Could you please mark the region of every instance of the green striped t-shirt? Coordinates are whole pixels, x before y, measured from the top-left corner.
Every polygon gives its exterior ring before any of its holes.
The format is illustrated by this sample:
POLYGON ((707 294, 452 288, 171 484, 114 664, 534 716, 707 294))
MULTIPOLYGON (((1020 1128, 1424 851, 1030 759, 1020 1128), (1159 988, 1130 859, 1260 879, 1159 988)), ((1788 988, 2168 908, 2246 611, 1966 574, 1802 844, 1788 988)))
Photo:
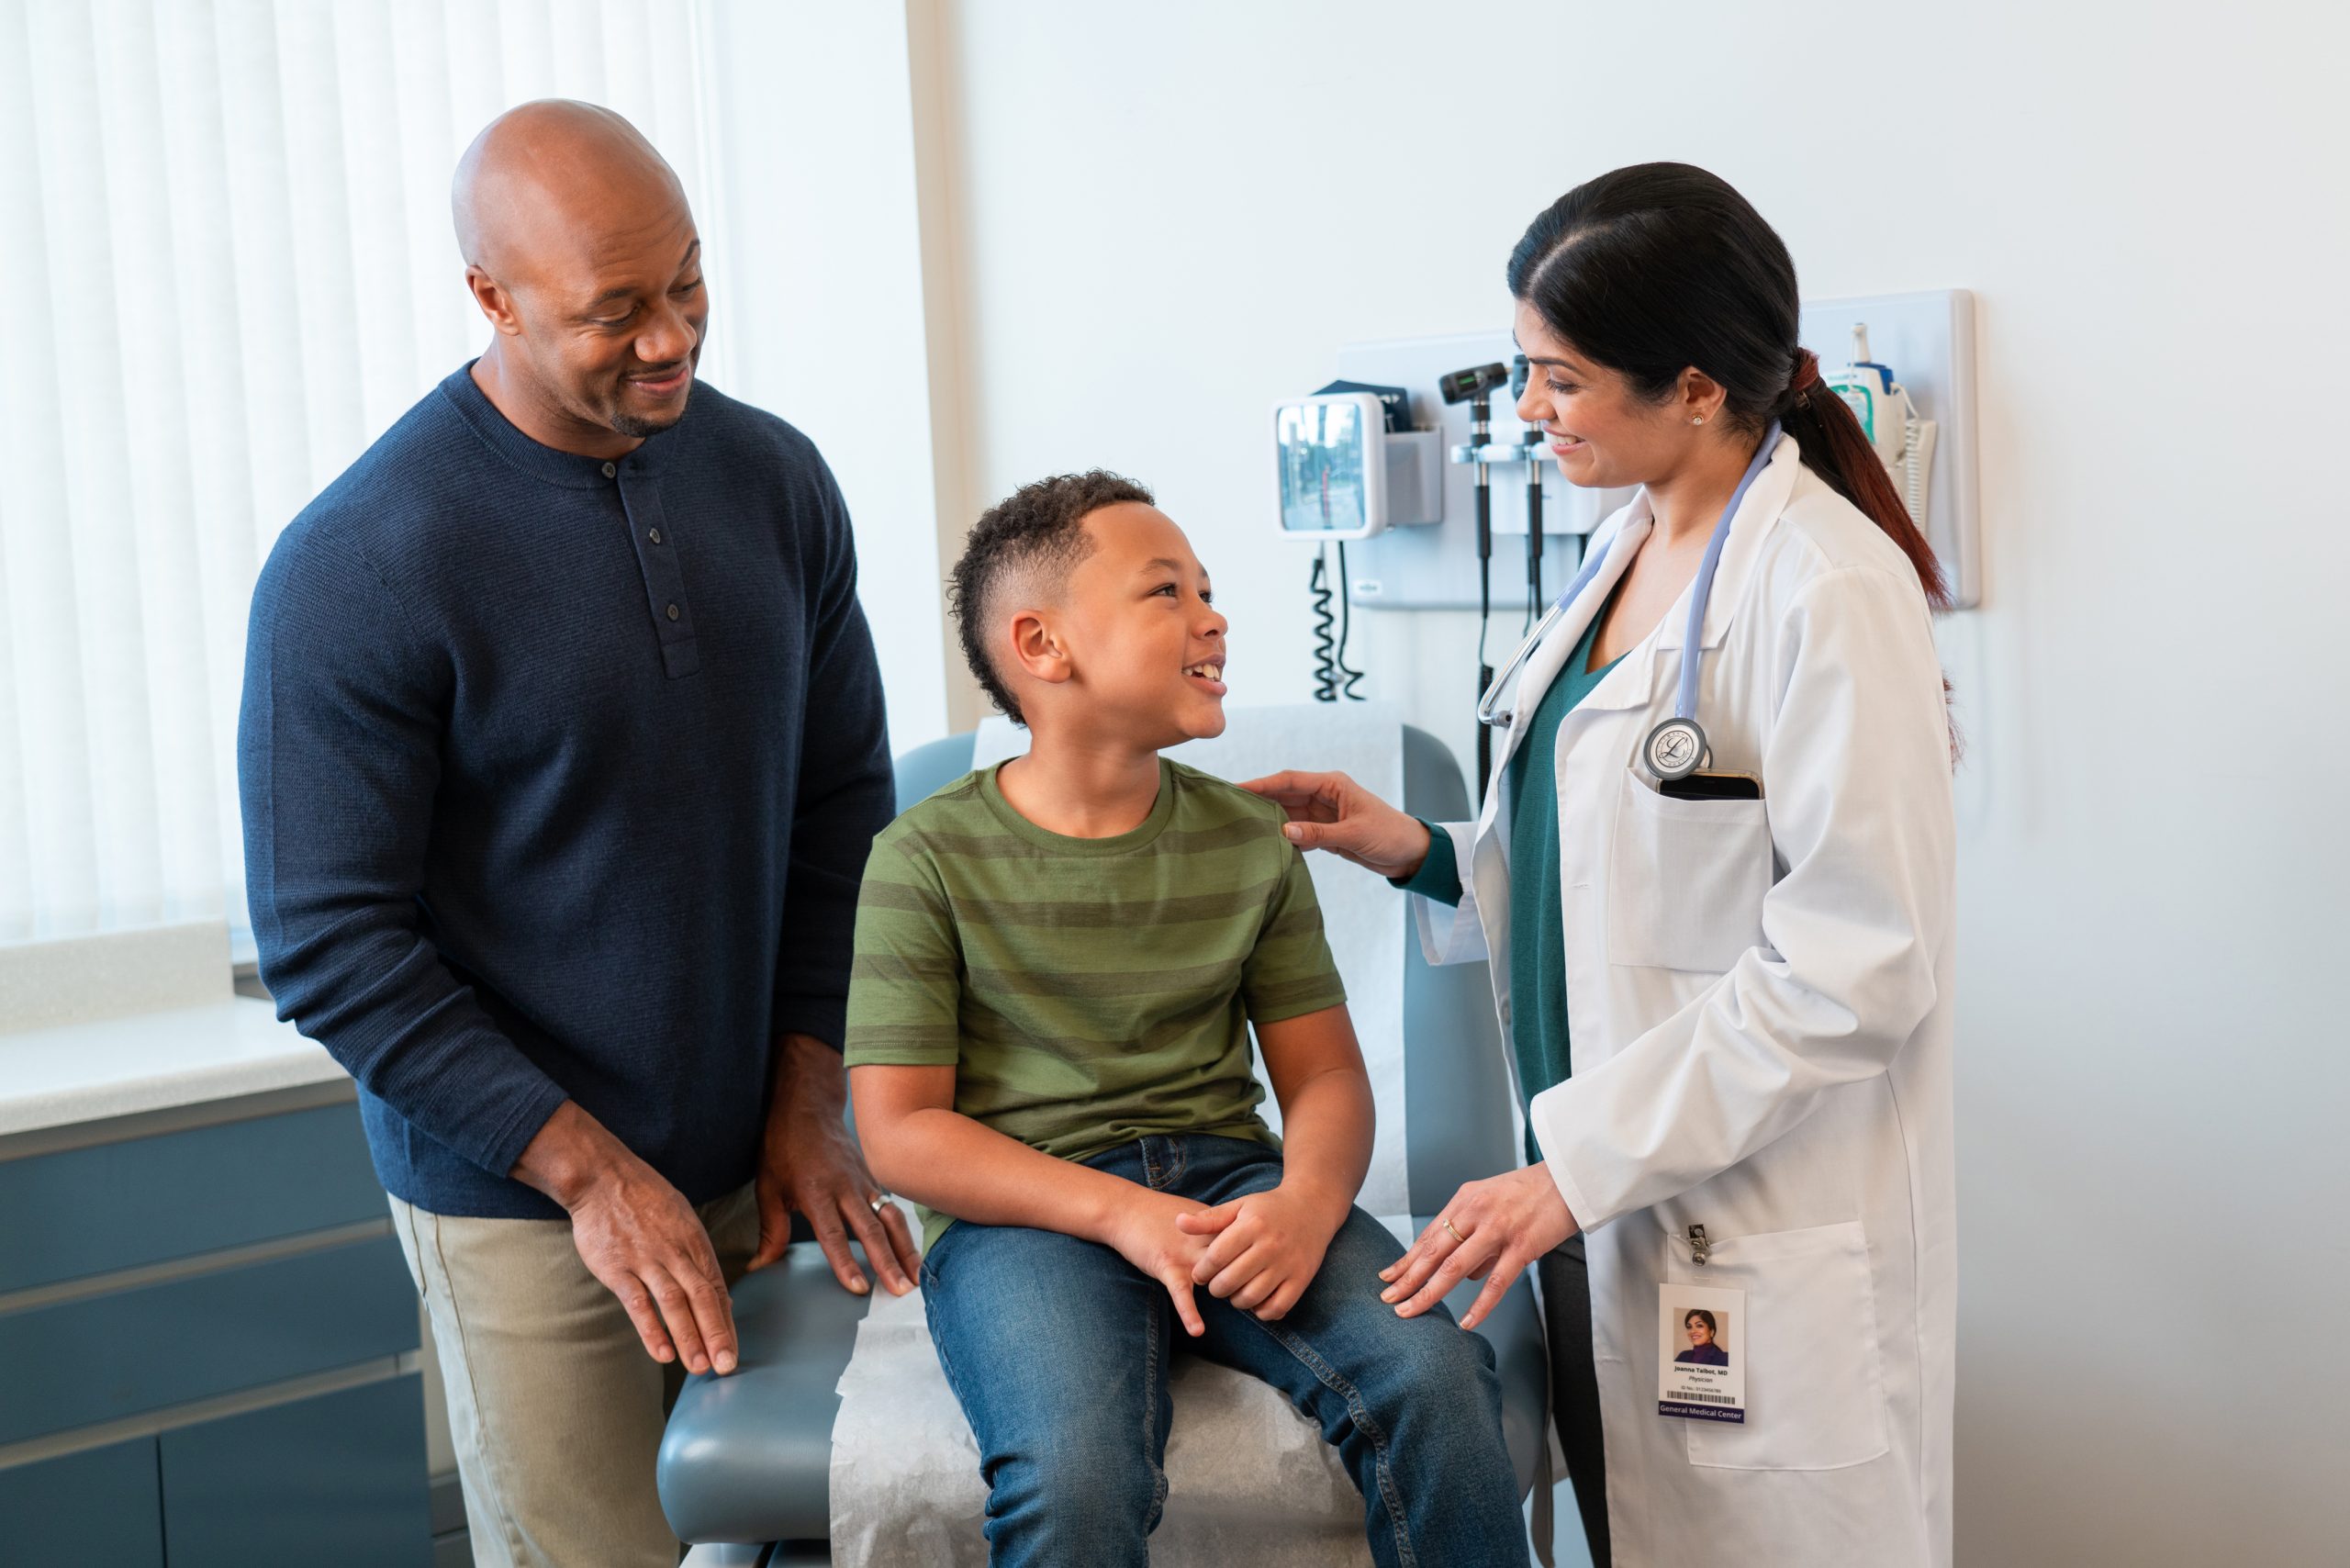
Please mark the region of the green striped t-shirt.
MULTIPOLYGON (((1195 769, 1162 759, 1160 790, 1148 818, 1132 832, 1098 840, 1058 835, 1025 820, 1004 801, 993 767, 968 775, 906 811, 875 840, 859 897, 845 1048, 847 1065, 955 1065, 956 1110, 1058 1159, 1083 1159, 1147 1135, 1191 1133, 1276 1141, 1255 1110, 1264 1095, 1251 1070, 1247 1023, 1273 1023, 1345 1001, 1303 855, 1282 836, 1278 806, 1195 769)), ((925 1247, 953 1221, 924 1210, 925 1247)))

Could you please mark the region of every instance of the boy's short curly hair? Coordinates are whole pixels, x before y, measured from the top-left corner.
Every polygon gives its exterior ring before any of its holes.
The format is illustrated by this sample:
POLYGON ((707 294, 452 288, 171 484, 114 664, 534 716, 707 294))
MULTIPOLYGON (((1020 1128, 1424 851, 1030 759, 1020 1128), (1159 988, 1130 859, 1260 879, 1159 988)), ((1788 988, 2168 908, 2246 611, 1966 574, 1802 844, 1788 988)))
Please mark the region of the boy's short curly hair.
POLYGON ((948 607, 957 622, 961 648, 974 676, 1000 709, 1016 723, 1025 724, 1024 716, 987 645, 1003 589, 1014 586, 1043 587, 1039 574, 1061 580, 1091 549, 1081 525, 1086 515, 1102 507, 1121 503, 1156 504, 1152 492, 1136 481, 1097 468, 1084 473, 1055 476, 1027 484, 985 512, 975 524, 947 586, 948 607))

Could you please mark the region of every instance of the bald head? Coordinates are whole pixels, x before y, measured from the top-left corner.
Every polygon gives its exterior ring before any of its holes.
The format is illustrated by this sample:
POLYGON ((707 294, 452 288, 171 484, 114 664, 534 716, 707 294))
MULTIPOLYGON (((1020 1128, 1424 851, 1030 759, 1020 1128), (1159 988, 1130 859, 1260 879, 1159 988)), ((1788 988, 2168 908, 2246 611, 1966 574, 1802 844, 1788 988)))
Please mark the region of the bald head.
POLYGON ((547 99, 510 109, 482 131, 460 160, 453 187, 453 213, 469 288, 496 333, 472 374, 495 404, 532 438, 565 450, 603 457, 671 426, 684 414, 708 312, 699 240, 682 185, 653 146, 621 116, 586 103, 547 99))
POLYGON ((596 250, 635 230, 686 215, 686 195, 672 168, 628 120, 606 107, 555 98, 524 104, 497 118, 476 139, 458 162, 453 188, 453 211, 460 251, 467 263, 503 278, 527 273, 554 251, 596 250))

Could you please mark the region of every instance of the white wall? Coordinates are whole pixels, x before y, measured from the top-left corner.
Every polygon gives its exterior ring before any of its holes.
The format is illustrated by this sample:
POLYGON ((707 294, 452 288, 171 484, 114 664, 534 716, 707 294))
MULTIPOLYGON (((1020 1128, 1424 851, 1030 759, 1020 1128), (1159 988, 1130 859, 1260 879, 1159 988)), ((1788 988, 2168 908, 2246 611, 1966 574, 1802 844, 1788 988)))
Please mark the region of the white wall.
POLYGON ((721 386, 796 424, 822 450, 847 500, 857 540, 862 598, 885 678, 892 750, 904 750, 947 729, 931 415, 905 8, 899 5, 771 5, 763 0, 707 0, 706 67, 713 82, 711 135, 721 199, 699 217, 712 251, 712 313, 726 312, 731 353, 721 386))
MULTIPOLYGON (((2349 225, 2337 66, 2350 42, 2341 8, 2252 3, 2184 16, 2149 6, 1266 4, 1246 0, 1144 7, 1027 0, 940 6, 936 28, 953 249, 953 333, 967 511, 1045 472, 1105 464, 1147 480, 1195 541, 1234 622, 1236 696, 1296 701, 1310 685, 1303 554, 1269 538, 1259 421, 1269 399, 1318 385, 1345 342, 1505 325, 1503 259, 1530 216, 1577 180, 1629 161, 1684 158, 1725 174, 1782 230, 1813 296, 1965 286, 1979 295, 1986 600, 1943 629, 1965 729, 1960 1105, 1963 1221, 1960 1561, 1977 1565, 2335 1562, 2350 1531, 2340 1318, 2350 1287, 2340 1119, 2350 1102, 2350 1049, 2319 979, 2342 940, 2350 842, 2333 801, 2350 768, 2338 604, 2350 567, 2338 483, 2318 463, 2338 452, 2349 225), (1326 149, 1322 199, 1302 210, 1275 170, 1301 147, 1326 149)), ((1362 647, 1373 693, 1399 697, 1465 753, 1472 629, 1453 615, 1373 619, 1362 647)))

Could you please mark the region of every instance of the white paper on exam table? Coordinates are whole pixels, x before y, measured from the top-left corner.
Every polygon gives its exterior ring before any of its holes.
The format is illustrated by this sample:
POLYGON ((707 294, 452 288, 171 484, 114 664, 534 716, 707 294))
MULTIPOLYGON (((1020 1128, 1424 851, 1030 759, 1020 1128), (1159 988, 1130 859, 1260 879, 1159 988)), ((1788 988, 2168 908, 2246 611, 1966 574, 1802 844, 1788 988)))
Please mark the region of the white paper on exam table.
MULTIPOLYGON (((1153 1561, 1190 1568, 1245 1562, 1255 1568, 1370 1568, 1361 1495, 1318 1428, 1269 1383, 1193 1355, 1178 1355, 1170 1376, 1171 1422, 1164 1465, 1169 1493, 1152 1545, 1153 1561)), ((878 1292, 843 1378, 829 1473, 834 1568, 887 1568, 916 1562, 934 1568, 984 1568, 989 1554, 982 1530, 987 1493, 975 1441, 935 1355, 919 1289, 900 1299, 878 1292)), ((1408 1245, 1410 1222, 1390 1218, 1387 1227, 1408 1245)))

